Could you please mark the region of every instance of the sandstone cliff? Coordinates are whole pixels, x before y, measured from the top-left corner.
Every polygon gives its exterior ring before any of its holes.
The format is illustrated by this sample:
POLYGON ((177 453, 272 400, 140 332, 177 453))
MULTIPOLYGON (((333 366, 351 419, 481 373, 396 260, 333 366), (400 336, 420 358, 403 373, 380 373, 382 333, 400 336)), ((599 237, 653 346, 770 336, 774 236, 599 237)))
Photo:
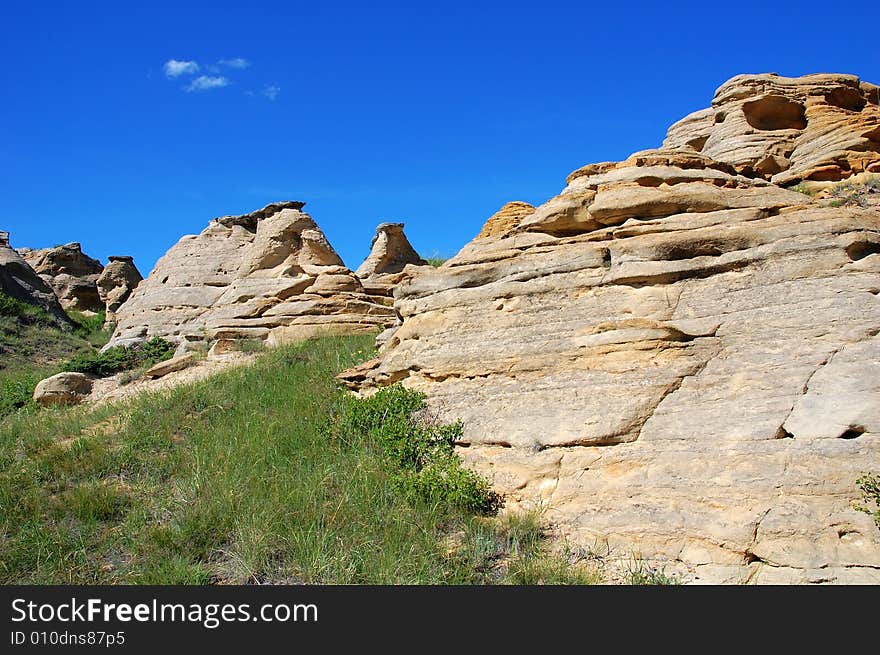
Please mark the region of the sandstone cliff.
POLYGON ((317 334, 367 332, 392 325, 397 318, 388 297, 367 292, 359 278, 346 267, 311 217, 302 211, 303 202, 277 202, 249 214, 216 218, 198 235, 185 236, 158 261, 153 271, 116 311, 117 326, 109 345, 129 344, 157 335, 185 343, 223 339, 254 338, 268 340, 270 344, 303 339, 317 334))
POLYGON ((394 299, 403 324, 385 339, 379 358, 340 376, 360 391, 396 382, 425 391, 442 420, 463 419, 467 444, 461 454, 507 495, 509 504, 548 506, 547 516, 570 541, 586 546, 607 542, 616 556, 657 560, 689 580, 715 582, 880 582, 880 534, 870 517, 853 510, 857 476, 880 467, 880 214, 879 206, 837 207, 782 186, 804 180, 835 180, 880 167, 880 113, 877 87, 844 74, 793 78, 761 75, 736 77, 719 88, 711 107, 670 127, 663 149, 640 152, 621 163, 592 164, 572 173, 563 192, 538 208, 508 207, 452 260, 397 287, 394 299))

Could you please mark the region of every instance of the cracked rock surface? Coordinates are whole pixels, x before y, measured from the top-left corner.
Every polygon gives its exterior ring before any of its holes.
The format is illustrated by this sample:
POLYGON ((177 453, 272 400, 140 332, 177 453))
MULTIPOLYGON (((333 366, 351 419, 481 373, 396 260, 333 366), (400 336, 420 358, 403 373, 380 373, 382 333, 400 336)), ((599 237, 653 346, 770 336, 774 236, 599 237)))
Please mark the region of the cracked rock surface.
POLYGON ((546 517, 571 542, 586 546, 606 542, 619 559, 640 557, 694 582, 815 583, 880 582, 880 533, 870 517, 852 508, 860 496, 855 479, 880 465, 880 205, 838 208, 787 188, 782 183, 862 172, 880 162, 874 138, 878 101, 875 87, 850 76, 811 76, 795 79, 743 75, 721 86, 710 111, 673 125, 664 148, 637 153, 624 162, 588 165, 572 174, 563 192, 537 208, 511 206, 441 268, 426 270, 394 290, 402 325, 384 336, 379 358, 339 376, 352 388, 365 392, 395 382, 424 391, 443 420, 463 419, 466 443, 460 454, 506 495, 509 507, 546 505, 546 517), (836 137, 799 141, 798 134, 812 130, 836 137), (759 163, 778 156, 774 167, 759 163))

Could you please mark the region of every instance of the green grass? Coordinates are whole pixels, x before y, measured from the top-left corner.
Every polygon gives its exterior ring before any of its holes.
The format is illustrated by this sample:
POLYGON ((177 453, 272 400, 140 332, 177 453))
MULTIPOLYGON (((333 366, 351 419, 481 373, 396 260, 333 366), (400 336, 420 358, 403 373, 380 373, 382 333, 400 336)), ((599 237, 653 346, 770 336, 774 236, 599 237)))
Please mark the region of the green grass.
POLYGON ((184 584, 267 582, 288 583, 375 583, 594 582, 596 577, 572 571, 546 554, 535 519, 488 518, 455 501, 455 495, 409 493, 399 485, 402 468, 395 449, 383 440, 389 432, 353 429, 352 416, 360 405, 337 386, 333 375, 371 355, 372 336, 326 338, 263 353, 254 365, 228 370, 214 377, 162 393, 145 394, 118 406, 50 408, 34 414, 15 413, 0 426, 0 583, 141 583, 184 584))
POLYGON ((439 267, 448 260, 448 258, 436 256, 428 257, 425 260, 428 264, 435 268, 439 267))
POLYGON ((22 410, 29 411, 34 409, 31 400, 34 387, 39 380, 58 372, 62 362, 74 357, 93 353, 109 339, 110 334, 103 330, 103 312, 91 317, 75 313, 71 315, 72 325, 63 327, 50 315, 40 308, 17 300, 0 291, 0 417, 22 410))

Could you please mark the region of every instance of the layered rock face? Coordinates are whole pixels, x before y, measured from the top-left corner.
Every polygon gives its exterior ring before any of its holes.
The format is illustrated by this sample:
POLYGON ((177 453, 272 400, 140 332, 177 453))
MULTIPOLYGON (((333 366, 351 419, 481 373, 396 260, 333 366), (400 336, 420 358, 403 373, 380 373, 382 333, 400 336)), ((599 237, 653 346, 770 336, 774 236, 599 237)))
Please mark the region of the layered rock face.
POLYGON ((795 81, 771 76, 737 77, 720 88, 711 112, 726 110, 725 121, 688 119, 672 127, 665 148, 637 153, 624 162, 589 165, 570 175, 564 192, 523 217, 498 221, 439 269, 426 271, 394 291, 402 325, 386 339, 379 358, 340 376, 353 388, 365 391, 398 381, 427 393, 432 408, 445 420, 463 419, 466 443, 460 454, 506 493, 509 506, 547 506, 547 517, 568 540, 588 547, 607 542, 614 558, 654 560, 690 582, 880 582, 880 533, 870 517, 853 509, 859 475, 880 468, 880 207, 833 207, 771 182, 806 178, 833 162, 841 174, 872 166, 869 138, 851 126, 870 123, 877 110, 876 88, 846 76, 812 76, 795 81), (803 99, 804 117, 775 99, 765 111, 761 129, 716 132, 737 123, 744 104, 769 95, 803 99), (782 179, 757 164, 779 154, 782 179), (705 126, 706 143, 684 138, 696 123, 705 126), (797 135, 815 134, 812 144, 797 135), (866 102, 857 112, 856 94, 866 102))
POLYGON ((82 252, 81 244, 74 242, 57 247, 42 249, 33 249, 23 248, 19 252, 28 263, 53 289, 63 308, 68 311, 97 312, 104 309, 104 303, 100 298, 96 284, 103 268, 99 261, 88 256, 82 252))
POLYGON ((718 161, 732 164, 738 171, 760 175, 778 184, 787 184, 803 180, 841 180, 855 173, 880 171, 880 87, 860 80, 857 76, 824 74, 793 78, 769 75, 739 75, 720 87, 716 93, 710 108, 693 113, 672 126, 663 145, 669 148, 688 147, 718 161))
POLYGON ((64 312, 51 286, 37 274, 19 253, 9 245, 9 232, 0 231, 0 290, 14 298, 42 308, 58 319, 59 323, 67 325, 71 322, 64 312))
POLYGON ((144 278, 134 264, 132 256, 110 256, 108 265, 103 270, 96 282, 96 286, 100 299, 104 303, 106 312, 105 326, 116 325, 116 312, 119 308, 130 296, 133 291, 144 278))
POLYGON ((388 298, 367 293, 360 280, 346 267, 311 217, 302 211, 303 202, 277 202, 250 214, 216 218, 198 235, 185 236, 158 261, 148 278, 139 284, 126 302, 116 311, 117 326, 109 345, 131 344, 158 335, 183 343, 221 339, 260 338, 275 344, 320 334, 367 332, 393 324, 396 316, 388 298))
POLYGON ((390 296, 393 287, 418 272, 412 267, 427 266, 427 262, 420 257, 408 240, 403 230, 404 223, 381 223, 371 243, 371 252, 355 273, 370 293, 390 296))

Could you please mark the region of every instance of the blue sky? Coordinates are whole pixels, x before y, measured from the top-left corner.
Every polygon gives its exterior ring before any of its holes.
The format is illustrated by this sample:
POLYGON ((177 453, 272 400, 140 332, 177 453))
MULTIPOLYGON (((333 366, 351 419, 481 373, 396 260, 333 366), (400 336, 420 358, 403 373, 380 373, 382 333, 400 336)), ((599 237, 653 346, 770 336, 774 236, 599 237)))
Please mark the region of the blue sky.
POLYGON ((658 146, 671 122, 708 104, 716 87, 737 73, 774 71, 784 75, 845 71, 880 84, 880 49, 875 2, 852 2, 843 10, 828 2, 648 3, 531 2, 361 3, 152 3, 139 9, 120 2, 6 2, 0 9, 3 102, 0 106, 0 229, 11 231, 13 246, 41 247, 78 240, 92 257, 131 253, 144 274, 181 235, 199 232, 214 216, 247 212, 279 199, 302 200, 348 265, 355 268, 367 253, 375 225, 386 220, 404 221, 411 241, 423 255, 455 253, 478 232, 484 220, 509 199, 540 203, 562 190, 566 173, 588 162, 622 159, 633 151, 658 146))

